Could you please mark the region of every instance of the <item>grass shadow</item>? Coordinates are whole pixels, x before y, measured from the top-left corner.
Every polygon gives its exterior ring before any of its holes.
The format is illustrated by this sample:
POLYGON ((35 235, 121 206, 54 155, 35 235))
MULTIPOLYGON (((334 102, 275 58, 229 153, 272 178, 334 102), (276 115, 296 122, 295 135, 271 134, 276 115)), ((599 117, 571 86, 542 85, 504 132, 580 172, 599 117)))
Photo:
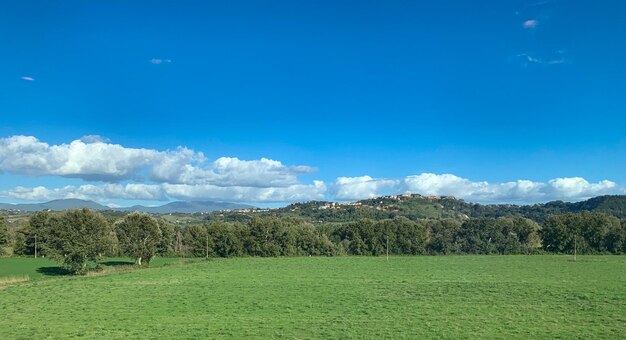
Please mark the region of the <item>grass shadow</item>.
POLYGON ((56 276, 71 275, 71 272, 63 268, 59 267, 41 267, 36 269, 36 271, 41 274, 48 276, 56 276))
POLYGON ((102 265, 107 266, 125 266, 134 265, 134 262, 124 261, 107 261, 103 262, 98 262, 102 265))

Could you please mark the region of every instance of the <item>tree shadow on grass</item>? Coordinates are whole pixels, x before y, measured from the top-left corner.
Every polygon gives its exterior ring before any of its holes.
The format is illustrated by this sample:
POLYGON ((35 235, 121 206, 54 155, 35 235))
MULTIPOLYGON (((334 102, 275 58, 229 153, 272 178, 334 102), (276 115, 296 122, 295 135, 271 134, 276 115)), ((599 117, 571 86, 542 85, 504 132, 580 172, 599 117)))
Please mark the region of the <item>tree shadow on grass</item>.
POLYGON ((134 262, 124 261, 107 261, 103 262, 100 262, 101 265, 108 266, 125 266, 134 265, 134 262))
POLYGON ((73 274, 69 271, 63 268, 59 267, 41 267, 36 269, 36 271, 41 274, 48 276, 57 276, 70 275, 73 274))

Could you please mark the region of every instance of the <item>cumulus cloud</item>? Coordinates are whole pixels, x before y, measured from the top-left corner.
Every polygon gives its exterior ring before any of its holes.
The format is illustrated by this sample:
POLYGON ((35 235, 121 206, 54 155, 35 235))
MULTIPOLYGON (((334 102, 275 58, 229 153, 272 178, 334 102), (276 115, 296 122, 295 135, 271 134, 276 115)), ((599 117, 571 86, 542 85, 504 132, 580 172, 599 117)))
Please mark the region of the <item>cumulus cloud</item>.
POLYGON ((86 143, 81 140, 73 140, 70 144, 52 145, 42 142, 31 136, 15 136, 8 138, 0 139, 0 173, 7 172, 32 176, 58 176, 80 178, 88 180, 96 180, 113 181, 132 178, 139 170, 155 161, 160 153, 154 150, 128 148, 115 144, 107 144, 102 142, 92 143, 86 143))
POLYGON ((422 173, 418 175, 411 175, 399 180, 387 179, 376 179, 369 176, 353 177, 338 177, 334 185, 335 198, 339 200, 354 200, 379 196, 390 193, 414 193, 424 195, 447 196, 453 196, 473 202, 488 203, 530 203, 556 200, 577 201, 600 195, 625 193, 624 188, 609 180, 603 180, 596 183, 591 183, 581 177, 563 178, 558 178, 545 182, 538 182, 522 179, 508 182, 492 183, 485 181, 474 181, 451 174, 422 173))
POLYGON ((30 176, 56 176, 82 179, 88 181, 99 181, 108 183, 104 185, 85 185, 78 187, 72 186, 54 189, 21 187, 5 192, 5 196, 26 200, 39 200, 59 198, 82 198, 97 199, 103 197, 119 199, 151 200, 169 198, 192 199, 218 199, 222 200, 270 202, 321 199, 325 197, 326 187, 320 180, 306 185, 299 181, 299 176, 312 173, 316 170, 308 166, 287 166, 276 160, 265 158, 254 160, 243 160, 233 157, 221 157, 209 163, 203 153, 182 147, 171 150, 160 150, 124 147, 98 135, 88 135, 68 144, 50 145, 31 136, 16 136, 0 139, 0 173, 9 173, 30 176), (141 183, 122 186, 118 183, 129 180, 141 183))
POLYGON ((67 186, 51 189, 41 186, 29 188, 20 186, 10 190, 2 191, 2 196, 9 197, 21 200, 34 201, 46 201, 56 199, 67 199, 71 198, 100 201, 105 201, 113 199, 134 200, 165 200, 166 198, 162 189, 159 185, 131 184, 110 184, 94 185, 90 184, 79 186, 67 186))
POLYGON ((41 186, 29 188, 20 186, 13 189, 0 192, 1 196, 30 201, 46 201, 56 199, 74 198, 98 201, 105 201, 114 199, 129 200, 166 200, 170 199, 183 200, 211 200, 237 202, 288 202, 318 200, 324 199, 326 194, 326 185, 321 181, 313 181, 313 184, 296 184, 284 187, 256 187, 203 185, 171 184, 166 183, 150 185, 144 184, 114 184, 71 186, 51 189, 41 186))
POLYGON ((182 150, 176 154, 155 165, 153 171, 153 177, 156 181, 178 184, 210 185, 221 186, 281 187, 291 186, 298 183, 298 176, 315 172, 314 168, 306 166, 285 166, 279 161, 264 158, 249 161, 231 157, 220 157, 206 167, 199 167, 192 163, 204 160, 198 157, 188 150, 182 150))
POLYGON ((387 190, 392 189, 398 184, 399 181, 387 179, 376 179, 369 176, 362 176, 358 177, 340 177, 335 180, 335 198, 339 200, 351 200, 369 198, 379 196, 387 190))
POLYGON ((297 184, 281 187, 254 187, 232 186, 226 187, 207 184, 203 185, 171 184, 163 183, 163 191, 170 197, 181 200, 200 199, 205 199, 236 202, 294 202, 299 201, 322 200, 325 198, 327 188, 323 181, 313 181, 313 184, 297 184))
POLYGON ((473 201, 482 202, 513 201, 529 199, 538 199, 543 196, 539 189, 545 184, 524 180, 520 180, 512 182, 498 183, 489 183, 484 181, 476 182, 450 174, 444 174, 422 173, 423 174, 412 176, 408 176, 402 181, 401 190, 405 192, 420 193, 427 195, 449 195, 473 201))
POLYGON ((452 195, 472 202, 491 203, 529 203, 556 200, 578 201, 599 195, 625 193, 624 187, 608 180, 592 183, 580 177, 555 178, 546 182, 537 182, 523 179, 507 182, 474 181, 451 174, 424 173, 397 179, 374 178, 369 176, 351 177, 338 177, 329 190, 323 181, 302 182, 299 177, 315 172, 314 168, 307 166, 288 166, 279 161, 266 158, 243 160, 233 157, 221 157, 211 161, 202 153, 182 146, 169 151, 141 148, 131 148, 116 144, 101 136, 89 135, 65 144, 51 145, 31 136, 16 136, 0 139, 0 172, 29 176, 53 176, 77 178, 93 183, 76 186, 72 185, 57 188, 35 187, 18 187, 0 192, 0 196, 21 200, 38 201, 62 198, 78 198, 106 202, 110 200, 213 200, 243 202, 286 202, 333 199, 340 200, 355 200, 394 193, 416 193, 424 195, 452 195))
POLYGON ((148 179, 158 183, 228 186, 275 187, 291 186, 298 183, 298 176, 315 172, 313 168, 306 166, 286 166, 279 161, 263 158, 256 160, 242 160, 231 157, 222 157, 206 165, 207 158, 202 153, 183 147, 164 151, 140 148, 130 148, 117 144, 112 144, 105 138, 95 135, 89 135, 68 144, 50 145, 30 136, 16 136, 0 139, 0 173, 5 172, 33 176, 58 176, 110 182, 117 182, 130 179, 137 180, 144 180, 148 179))
POLYGON ((546 190, 547 194, 554 196, 561 196, 567 198, 573 197, 574 198, 587 198, 608 193, 617 193, 619 189, 616 183, 608 180, 603 180, 596 183, 591 183, 580 177, 574 177, 570 178, 559 178, 553 179, 548 182, 548 189, 546 190))
POLYGON ((406 177, 402 182, 400 191, 430 195, 449 195, 475 202, 495 203, 504 202, 520 202, 524 203, 554 200, 564 200, 573 201, 587 199, 594 196, 606 194, 615 194, 623 192, 616 183, 606 180, 595 183, 591 183, 580 177, 552 179, 546 183, 526 180, 498 183, 491 183, 484 181, 476 182, 450 174, 441 174, 423 173, 419 175, 406 177))

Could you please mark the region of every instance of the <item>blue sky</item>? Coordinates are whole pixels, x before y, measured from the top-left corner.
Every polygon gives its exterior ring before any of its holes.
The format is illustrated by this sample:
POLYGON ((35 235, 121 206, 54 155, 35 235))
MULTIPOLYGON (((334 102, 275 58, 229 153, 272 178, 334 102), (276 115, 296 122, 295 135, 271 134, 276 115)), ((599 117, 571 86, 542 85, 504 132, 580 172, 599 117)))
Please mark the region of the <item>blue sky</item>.
POLYGON ((553 199, 578 200, 596 195, 624 193, 626 156, 626 43, 626 5, 621 1, 382 1, 272 2, 244 1, 69 1, 57 2, 23 1, 0 4, 0 118, 0 202, 42 201, 53 198, 78 197, 116 205, 190 199, 210 199, 272 205, 311 199, 349 200, 387 193, 451 194, 477 202, 539 202, 553 199), (183 158, 181 146, 193 154, 183 158), (164 170, 162 158, 171 166, 164 170))

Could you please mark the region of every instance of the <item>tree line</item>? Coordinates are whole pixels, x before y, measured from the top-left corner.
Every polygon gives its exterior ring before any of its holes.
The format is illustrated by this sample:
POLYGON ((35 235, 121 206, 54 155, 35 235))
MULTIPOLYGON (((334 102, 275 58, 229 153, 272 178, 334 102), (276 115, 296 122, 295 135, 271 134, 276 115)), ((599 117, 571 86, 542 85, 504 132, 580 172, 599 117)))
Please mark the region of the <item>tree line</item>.
POLYGON ((541 225, 525 217, 473 218, 461 222, 453 219, 411 220, 403 217, 377 220, 365 219, 344 223, 314 225, 299 218, 255 217, 243 222, 214 221, 187 227, 175 226, 158 217, 142 213, 132 213, 116 220, 107 219, 97 212, 86 209, 59 212, 39 212, 32 215, 27 223, 9 233, 4 219, 0 219, 0 249, 12 248, 15 255, 39 255, 55 259, 71 272, 80 273, 87 271, 89 262, 107 256, 129 256, 139 265, 147 265, 154 256, 210 257, 270 256, 403 255, 476 254, 529 254, 540 253, 621 254, 626 253, 626 221, 606 214, 585 212, 551 216, 541 225))

